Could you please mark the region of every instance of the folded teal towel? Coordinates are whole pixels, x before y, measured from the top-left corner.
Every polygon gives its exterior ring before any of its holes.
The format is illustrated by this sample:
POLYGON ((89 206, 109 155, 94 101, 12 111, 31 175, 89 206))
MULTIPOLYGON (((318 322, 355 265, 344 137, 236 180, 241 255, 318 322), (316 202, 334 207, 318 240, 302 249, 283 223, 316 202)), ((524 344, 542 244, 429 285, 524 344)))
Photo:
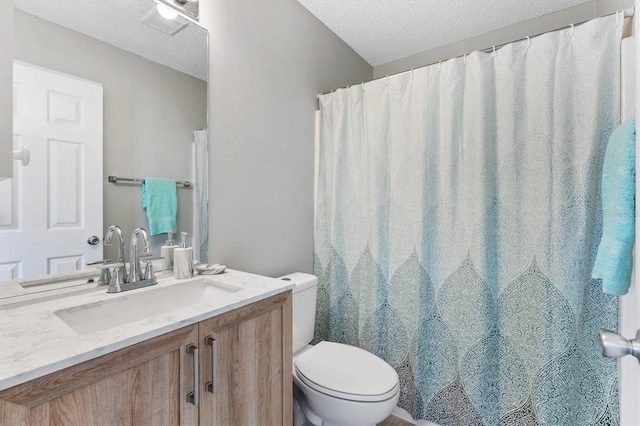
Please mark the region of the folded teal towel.
POLYGON ((171 231, 176 232, 177 197, 176 194, 176 182, 172 179, 146 177, 142 185, 142 204, 147 214, 149 225, 149 231, 150 235, 156 235, 171 231))
POLYGON ((612 295, 623 295, 627 293, 631 282, 632 260, 632 251, 635 238, 635 153, 636 127, 635 118, 631 118, 614 131, 610 138, 605 156, 602 179, 603 232, 592 273, 593 277, 602 279, 603 292, 612 295))

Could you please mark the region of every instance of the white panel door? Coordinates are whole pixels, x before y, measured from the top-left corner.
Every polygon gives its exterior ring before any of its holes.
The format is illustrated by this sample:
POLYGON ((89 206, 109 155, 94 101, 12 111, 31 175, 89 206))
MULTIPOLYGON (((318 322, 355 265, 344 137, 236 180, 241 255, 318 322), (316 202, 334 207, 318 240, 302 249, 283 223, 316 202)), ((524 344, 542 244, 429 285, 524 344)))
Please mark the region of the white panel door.
POLYGON ((14 161, 14 178, 0 181, 0 281, 87 268, 85 263, 102 259, 102 245, 88 245, 87 240, 92 235, 103 236, 102 184, 103 114, 102 85, 75 77, 16 61, 14 65, 14 150, 26 145, 31 150, 31 163, 25 167, 14 161))

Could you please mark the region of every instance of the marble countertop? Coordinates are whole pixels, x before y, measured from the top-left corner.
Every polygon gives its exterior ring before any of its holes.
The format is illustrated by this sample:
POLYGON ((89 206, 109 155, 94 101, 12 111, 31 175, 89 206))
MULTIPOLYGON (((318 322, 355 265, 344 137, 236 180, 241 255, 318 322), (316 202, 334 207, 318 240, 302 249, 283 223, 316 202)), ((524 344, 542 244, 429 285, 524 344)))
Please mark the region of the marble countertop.
MULTIPOLYGON (((157 285, 116 294, 106 294, 106 287, 100 287, 92 291, 53 300, 0 310, 0 391, 5 389, 169 332, 288 290, 294 286, 289 282, 233 270, 228 270, 221 275, 197 276, 188 280, 160 279, 157 285), (160 312, 144 319, 121 325, 116 325, 95 333, 81 335, 64 322, 55 312, 89 304, 93 306, 135 294, 140 295, 160 288, 183 284, 205 278, 212 280, 221 285, 239 288, 214 302, 200 302, 181 308, 160 312)), ((110 318, 103 318, 107 323, 110 318)))

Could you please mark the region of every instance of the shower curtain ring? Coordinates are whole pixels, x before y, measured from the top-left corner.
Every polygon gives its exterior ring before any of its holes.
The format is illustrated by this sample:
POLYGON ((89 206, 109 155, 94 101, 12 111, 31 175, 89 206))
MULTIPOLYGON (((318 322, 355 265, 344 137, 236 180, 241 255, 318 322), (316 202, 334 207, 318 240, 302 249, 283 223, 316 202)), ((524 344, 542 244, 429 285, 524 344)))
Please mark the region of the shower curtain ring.
POLYGON ((528 35, 526 38, 527 40, 528 45, 527 43, 527 49, 529 48, 531 44, 530 38, 528 35))
POLYGON ((575 30, 575 28, 574 24, 571 24, 571 30, 570 37, 573 37, 575 30))
POLYGON ((439 61, 438 65, 439 63, 439 71, 441 71, 442 67, 442 61, 439 61))
POLYGON ((467 59, 467 54, 464 54, 463 57, 463 61, 465 65, 467 64, 467 60, 466 57, 467 59))
POLYGON ((621 11, 617 11, 616 14, 616 25, 619 25, 620 19, 620 15, 621 11))
POLYGON ((494 44, 493 48, 493 52, 492 53, 495 58, 496 51, 496 48, 494 44))

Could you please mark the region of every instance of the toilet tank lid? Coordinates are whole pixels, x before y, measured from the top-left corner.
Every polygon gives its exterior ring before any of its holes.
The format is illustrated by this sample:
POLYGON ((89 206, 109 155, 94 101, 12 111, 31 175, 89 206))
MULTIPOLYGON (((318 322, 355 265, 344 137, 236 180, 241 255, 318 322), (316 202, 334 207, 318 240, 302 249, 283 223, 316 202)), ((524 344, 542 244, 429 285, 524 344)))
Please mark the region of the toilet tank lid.
POLYGON ((289 274, 277 278, 279 279, 292 282, 294 285, 293 292, 295 293, 299 291, 305 290, 313 286, 317 286, 318 282, 317 276, 310 274, 299 272, 289 274))

